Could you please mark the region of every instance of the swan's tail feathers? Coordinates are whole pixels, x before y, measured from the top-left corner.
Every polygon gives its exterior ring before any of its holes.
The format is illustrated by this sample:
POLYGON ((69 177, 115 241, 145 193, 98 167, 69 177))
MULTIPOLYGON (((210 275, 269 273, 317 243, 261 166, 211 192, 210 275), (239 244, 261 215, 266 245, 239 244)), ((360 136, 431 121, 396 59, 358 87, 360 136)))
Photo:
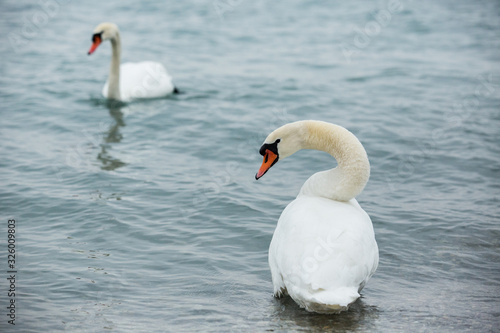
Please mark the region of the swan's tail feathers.
POLYGON ((308 299, 303 302, 304 306, 308 311, 320 313, 339 313, 348 310, 349 306, 357 300, 360 296, 360 295, 355 288, 343 287, 332 291, 324 290, 318 291, 311 295, 308 299))
POLYGON ((174 94, 180 94, 181 93, 178 88, 174 86, 173 93, 174 94))

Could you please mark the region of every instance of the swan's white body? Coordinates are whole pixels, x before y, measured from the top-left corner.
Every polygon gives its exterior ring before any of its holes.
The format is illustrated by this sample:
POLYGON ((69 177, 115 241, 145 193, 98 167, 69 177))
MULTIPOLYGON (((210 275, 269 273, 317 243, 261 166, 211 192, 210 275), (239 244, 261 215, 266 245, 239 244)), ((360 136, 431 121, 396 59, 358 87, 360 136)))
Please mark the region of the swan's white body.
POLYGON ((165 96, 174 92, 175 87, 170 76, 163 65, 160 63, 148 61, 136 63, 125 63, 120 65, 121 44, 120 35, 118 28, 115 24, 109 23, 100 23, 94 30, 94 44, 89 52, 91 54, 103 40, 110 40, 112 47, 112 55, 109 75, 108 79, 103 88, 102 93, 105 98, 123 101, 129 101, 133 99, 146 98, 156 98, 165 96), (97 35, 98 42, 95 41, 97 35))
MULTIPOLYGON (((119 88, 120 86, 120 101, 129 101, 133 99, 148 98, 159 98, 171 94, 174 90, 174 85, 170 76, 162 64, 156 62, 146 61, 145 62, 133 63, 125 63, 121 64, 120 69, 119 88)), ((109 82, 109 77, 102 90, 102 93, 105 98, 111 98, 108 92, 109 82)))
POLYGON ((326 151, 337 159, 339 166, 331 170, 316 173, 307 180, 296 199, 289 204, 281 215, 272 239, 269 251, 269 262, 275 295, 289 294, 299 305, 309 311, 324 313, 337 313, 345 310, 360 297, 359 293, 377 268, 379 256, 371 219, 354 198, 364 187, 369 177, 369 163, 363 147, 353 134, 342 127, 327 123, 315 121, 302 121, 283 126, 269 135, 264 144, 271 144, 278 139, 277 150, 280 159, 286 157, 301 149, 316 149, 326 151))

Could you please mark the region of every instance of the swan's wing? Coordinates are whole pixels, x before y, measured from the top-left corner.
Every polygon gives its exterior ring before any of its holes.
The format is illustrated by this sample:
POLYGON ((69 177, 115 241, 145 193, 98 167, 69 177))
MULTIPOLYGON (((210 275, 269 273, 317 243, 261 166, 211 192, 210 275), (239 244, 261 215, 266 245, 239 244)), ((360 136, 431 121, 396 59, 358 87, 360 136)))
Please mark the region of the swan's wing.
POLYGON ((271 268, 274 282, 274 276, 281 276, 284 284, 288 292, 296 302, 307 309, 321 312, 329 309, 314 308, 319 304, 325 304, 333 309, 344 309, 359 297, 359 291, 376 269, 378 262, 378 250, 375 240, 371 220, 355 201, 346 203, 315 197, 300 196, 286 207, 279 221, 269 251, 271 268))
POLYGON ((288 294, 286 288, 279 266, 277 262, 277 258, 280 257, 275 255, 273 250, 273 255, 271 255, 271 248, 273 248, 273 246, 271 245, 268 259, 271 273, 272 277, 273 289, 273 293, 275 297, 280 297, 288 294))
POLYGON ((152 98, 161 97, 170 94, 174 91, 174 87, 171 76, 168 73, 163 65, 157 62, 145 61, 147 62, 131 63, 123 63, 120 68, 120 92, 122 100, 127 100, 139 98, 152 98))

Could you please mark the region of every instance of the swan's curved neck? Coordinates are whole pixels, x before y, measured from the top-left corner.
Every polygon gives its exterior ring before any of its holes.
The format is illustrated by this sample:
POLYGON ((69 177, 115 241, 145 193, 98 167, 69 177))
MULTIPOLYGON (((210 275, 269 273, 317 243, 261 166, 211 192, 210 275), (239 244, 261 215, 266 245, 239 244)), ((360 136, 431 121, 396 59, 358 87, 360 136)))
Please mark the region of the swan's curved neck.
POLYGON ((302 149, 314 149, 324 151, 331 155, 336 159, 338 166, 332 169, 316 173, 307 180, 304 184, 299 195, 306 195, 319 196, 339 201, 347 201, 353 198, 357 195, 362 192, 370 176, 370 167, 368 158, 365 150, 357 138, 350 132, 343 127, 323 122, 309 121, 305 123, 306 129, 303 133, 302 149))
POLYGON ((119 32, 116 32, 116 37, 111 39, 112 51, 112 57, 111 61, 109 77, 108 86, 108 98, 110 99, 121 100, 120 91, 120 87, 119 83, 120 79, 120 62, 121 44, 119 32))

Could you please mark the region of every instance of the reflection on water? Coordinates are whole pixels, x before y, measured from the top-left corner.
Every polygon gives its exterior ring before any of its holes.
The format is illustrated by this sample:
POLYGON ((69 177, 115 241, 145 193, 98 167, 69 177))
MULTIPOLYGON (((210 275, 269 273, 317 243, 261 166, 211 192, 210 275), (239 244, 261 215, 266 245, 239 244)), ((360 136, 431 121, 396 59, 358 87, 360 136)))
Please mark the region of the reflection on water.
POLYGON ((342 332, 350 332, 355 331, 361 327, 365 329, 369 327, 369 324, 379 317, 379 309, 375 306, 368 305, 360 298, 353 304, 349 307, 349 311, 343 312, 339 315, 332 315, 312 313, 306 311, 298 307, 296 303, 288 296, 283 298, 275 300, 275 316, 287 327, 294 326, 306 329, 312 332, 321 332, 329 331, 342 332), (314 327, 313 331, 310 329, 314 327))
POLYGON ((100 166, 102 170, 112 171, 126 165, 127 164, 121 161, 121 160, 110 155, 109 151, 110 151, 112 147, 112 143, 120 143, 123 137, 120 132, 120 128, 126 126, 126 125, 123 119, 123 114, 121 110, 126 104, 121 102, 113 101, 107 101, 106 106, 108 109, 110 114, 114 121, 107 132, 104 137, 104 142, 101 146, 101 151, 98 153, 97 158, 101 163, 102 165, 100 166))

